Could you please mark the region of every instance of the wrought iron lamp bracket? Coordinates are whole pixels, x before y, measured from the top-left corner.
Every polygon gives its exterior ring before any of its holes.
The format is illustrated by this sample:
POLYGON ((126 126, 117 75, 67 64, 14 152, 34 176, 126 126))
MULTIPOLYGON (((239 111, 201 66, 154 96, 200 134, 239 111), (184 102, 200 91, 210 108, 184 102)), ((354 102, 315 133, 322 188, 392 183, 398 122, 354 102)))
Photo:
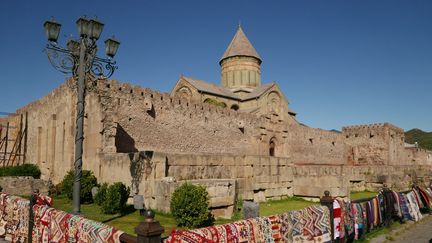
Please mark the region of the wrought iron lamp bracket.
POLYGON ((78 60, 76 56, 72 55, 71 51, 53 44, 49 43, 46 47, 44 51, 46 53, 49 60, 52 66, 57 70, 65 74, 72 74, 74 77, 77 74, 78 60))
MULTIPOLYGON (((114 72, 118 67, 116 66, 116 62, 109 58, 101 58, 96 56, 97 49, 95 41, 83 39, 86 48, 84 61, 85 59, 85 73, 89 73, 88 77, 93 77, 93 79, 99 79, 101 78, 105 79, 111 77, 114 72)), ((78 74, 79 56, 74 54, 73 52, 65 48, 59 46, 53 43, 49 43, 44 50, 52 66, 59 71, 65 74, 71 74, 76 78, 78 74)))

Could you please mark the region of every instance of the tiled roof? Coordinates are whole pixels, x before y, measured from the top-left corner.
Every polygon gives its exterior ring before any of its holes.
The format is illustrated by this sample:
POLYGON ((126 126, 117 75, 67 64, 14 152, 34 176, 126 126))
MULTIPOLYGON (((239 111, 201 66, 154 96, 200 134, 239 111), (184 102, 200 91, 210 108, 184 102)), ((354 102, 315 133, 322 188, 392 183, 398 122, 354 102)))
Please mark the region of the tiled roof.
POLYGON ((259 97, 264 93, 275 85, 275 83, 273 82, 266 84, 256 87, 253 91, 248 94, 243 98, 244 100, 251 99, 258 97, 259 97))
POLYGON ((217 85, 200 80, 196 80, 189 77, 182 76, 182 78, 188 82, 198 90, 204 92, 216 95, 232 98, 238 100, 244 100, 253 99, 259 97, 276 84, 273 82, 257 87, 253 88, 251 88, 251 92, 241 97, 241 96, 233 92, 234 91, 217 85))
POLYGON ((221 61, 229 57, 238 56, 247 56, 254 57, 260 60, 261 63, 261 59, 259 55, 248 39, 240 26, 239 26, 235 35, 225 52, 222 57, 220 61, 221 61))
POLYGON ((238 96, 230 91, 230 90, 220 86, 200 80, 196 80, 188 77, 183 76, 183 78, 187 81, 198 90, 204 92, 213 94, 227 97, 231 98, 238 99, 238 96))

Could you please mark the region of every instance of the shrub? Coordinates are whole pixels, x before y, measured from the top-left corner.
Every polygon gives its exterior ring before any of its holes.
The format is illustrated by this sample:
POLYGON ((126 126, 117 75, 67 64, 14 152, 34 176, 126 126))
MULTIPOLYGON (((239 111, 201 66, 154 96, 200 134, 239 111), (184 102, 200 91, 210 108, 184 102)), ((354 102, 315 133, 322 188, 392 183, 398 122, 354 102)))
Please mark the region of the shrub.
POLYGON ((35 178, 35 179, 39 179, 41 174, 41 172, 38 166, 34 164, 23 164, 21 165, 13 166, 9 166, 0 168, 0 176, 31 176, 35 178))
POLYGON ((122 182, 117 182, 107 187, 103 193, 105 194, 104 199, 101 204, 101 208, 104 214, 110 214, 121 213, 126 207, 126 203, 130 193, 130 188, 125 186, 122 182))
MULTIPOLYGON (((81 183, 81 188, 80 197, 81 203, 92 203, 93 201, 91 190, 93 187, 97 186, 97 180, 92 171, 87 170, 83 170, 82 172, 81 183)), ((70 170, 66 175, 61 183, 61 193, 66 195, 69 199, 72 199, 73 195, 74 174, 74 170, 70 170)))
POLYGON ((105 201, 107 189, 108 188, 108 184, 107 183, 103 183, 98 189, 98 191, 96 195, 95 196, 94 201, 97 205, 102 206, 103 202, 105 201))
POLYGON ((231 218, 233 220, 240 220, 242 219, 243 205, 243 201, 241 196, 240 196, 236 199, 234 207, 234 212, 231 218))
POLYGON ((171 212, 175 219, 177 225, 181 227, 184 226, 190 228, 194 228, 208 226, 213 225, 214 219, 209 209, 209 197, 205 187, 201 186, 193 185, 190 183, 186 182, 176 189, 173 194, 170 203, 170 208, 171 212))
POLYGON ((226 107, 226 104, 223 102, 219 101, 215 99, 209 98, 207 98, 204 102, 212 105, 224 108, 226 107))

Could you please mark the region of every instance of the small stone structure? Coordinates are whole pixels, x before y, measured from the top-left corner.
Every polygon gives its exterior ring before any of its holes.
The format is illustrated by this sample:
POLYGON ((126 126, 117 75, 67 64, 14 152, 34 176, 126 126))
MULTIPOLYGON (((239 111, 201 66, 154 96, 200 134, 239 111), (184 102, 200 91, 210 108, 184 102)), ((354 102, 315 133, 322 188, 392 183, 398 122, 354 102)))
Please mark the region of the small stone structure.
POLYGON ((249 201, 244 201, 243 204, 243 219, 247 219, 252 218, 259 217, 259 210, 260 208, 258 203, 249 201))
POLYGON ((49 186, 47 181, 39 179, 34 179, 33 177, 21 176, 8 176, 4 177, 0 177, 0 186, 2 187, 2 191, 8 193, 16 195, 31 195, 37 189, 41 194, 48 195, 49 186))

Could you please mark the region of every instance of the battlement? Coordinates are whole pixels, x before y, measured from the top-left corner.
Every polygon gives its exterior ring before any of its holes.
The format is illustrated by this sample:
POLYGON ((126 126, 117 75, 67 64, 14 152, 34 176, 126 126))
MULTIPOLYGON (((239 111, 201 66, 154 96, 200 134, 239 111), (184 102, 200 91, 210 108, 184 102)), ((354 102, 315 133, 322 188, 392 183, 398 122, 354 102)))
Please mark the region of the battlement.
POLYGON ((253 114, 245 113, 233 110, 227 107, 220 107, 205 103, 193 101, 175 96, 172 96, 168 93, 152 90, 148 88, 143 88, 139 86, 120 82, 116 80, 98 80, 97 85, 97 89, 100 91, 104 91, 115 97, 128 100, 136 98, 141 99, 149 99, 154 107, 155 106, 160 108, 164 106, 183 110, 190 113, 197 114, 223 114, 224 116, 233 117, 237 119, 252 120, 257 120, 257 116, 253 114))
MULTIPOLYGON (((182 110, 183 113, 198 116, 204 116, 211 120, 212 115, 222 115, 227 118, 227 121, 232 120, 242 120, 244 123, 255 124, 259 123, 266 124, 267 120, 263 117, 258 116, 254 114, 233 110, 228 107, 220 107, 198 101, 192 101, 181 97, 171 96, 171 94, 154 90, 125 82, 121 82, 117 80, 99 79, 95 82, 96 86, 87 90, 87 94, 94 93, 98 95, 115 97, 117 99, 135 102, 140 102, 139 100, 148 99, 152 106, 156 107, 161 110, 168 109, 175 109, 182 110)), ((17 113, 23 113, 27 111, 35 110, 46 105, 51 102, 68 94, 75 96, 76 90, 76 85, 74 78, 70 78, 45 96, 22 107, 16 110, 17 113)))
POLYGON ((74 85, 74 81, 73 78, 70 78, 67 80, 58 87, 51 91, 50 93, 43 97, 24 106, 16 110, 17 115, 18 114, 25 113, 25 112, 30 111, 38 107, 42 106, 46 104, 50 101, 57 97, 66 95, 65 94, 65 92, 68 92, 72 90, 74 85))
POLYGON ((402 133, 404 132, 403 129, 400 128, 392 124, 385 122, 387 123, 379 123, 360 125, 346 126, 342 128, 342 132, 344 133, 357 132, 371 130, 379 130, 387 128, 394 131, 398 133, 402 133))
POLYGON ((312 138, 313 139, 325 139, 335 141, 339 140, 342 138, 341 133, 325 130, 318 128, 313 128, 305 126, 290 125, 286 127, 287 132, 295 132, 301 134, 302 134, 308 139, 312 138))

